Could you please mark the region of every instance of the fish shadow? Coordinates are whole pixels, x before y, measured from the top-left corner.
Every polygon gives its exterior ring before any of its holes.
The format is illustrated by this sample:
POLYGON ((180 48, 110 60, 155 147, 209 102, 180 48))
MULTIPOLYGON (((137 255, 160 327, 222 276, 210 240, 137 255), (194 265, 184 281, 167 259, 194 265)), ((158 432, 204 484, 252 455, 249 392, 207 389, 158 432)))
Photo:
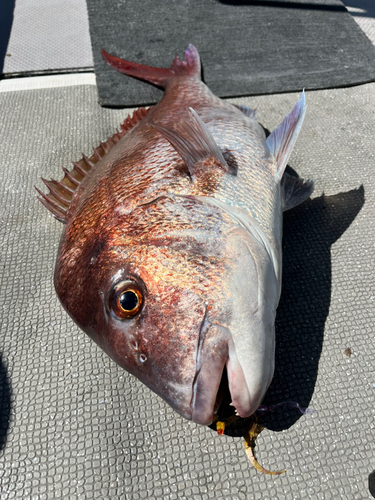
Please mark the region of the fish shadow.
MULTIPOLYGON (((364 204, 364 187, 330 196, 323 195, 317 198, 308 200, 299 206, 284 213, 283 252, 283 269, 282 292, 276 318, 276 338, 275 371, 274 377, 262 404, 268 405, 286 401, 295 401, 302 407, 308 407, 313 394, 318 372, 318 365, 322 350, 325 323, 329 312, 331 297, 331 247, 341 236, 352 223, 364 204)), ((261 416, 262 424, 270 430, 279 431, 287 429, 301 417, 299 410, 280 406, 276 411, 267 413, 261 416)))
POLYGON ((0 355, 0 451, 5 447, 6 443, 7 436, 10 423, 11 403, 11 390, 9 378, 5 367, 2 361, 1 353, 0 355))

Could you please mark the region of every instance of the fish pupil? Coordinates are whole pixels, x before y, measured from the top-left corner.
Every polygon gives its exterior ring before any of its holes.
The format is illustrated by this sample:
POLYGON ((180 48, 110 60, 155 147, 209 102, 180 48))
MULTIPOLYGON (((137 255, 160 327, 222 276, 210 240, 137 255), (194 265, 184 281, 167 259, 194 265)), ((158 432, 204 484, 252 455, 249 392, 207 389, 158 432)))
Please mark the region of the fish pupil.
POLYGON ((128 290, 121 295, 120 300, 120 304, 122 309, 126 311, 131 311, 137 307, 138 305, 138 299, 137 295, 134 291, 128 290))

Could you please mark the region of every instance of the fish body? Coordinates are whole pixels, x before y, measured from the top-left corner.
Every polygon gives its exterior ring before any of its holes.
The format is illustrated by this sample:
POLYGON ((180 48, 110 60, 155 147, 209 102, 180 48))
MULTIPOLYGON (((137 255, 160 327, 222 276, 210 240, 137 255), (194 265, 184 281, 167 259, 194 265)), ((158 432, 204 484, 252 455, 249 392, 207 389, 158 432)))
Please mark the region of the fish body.
POLYGON ((65 224, 56 262, 54 282, 60 301, 73 320, 113 359, 163 398, 183 417, 205 425, 212 422, 222 400, 221 376, 226 372, 233 406, 240 417, 248 417, 257 409, 273 377, 275 341, 274 323, 281 287, 282 212, 307 198, 312 190, 312 182, 285 176, 284 170, 304 116, 304 95, 284 121, 267 139, 251 110, 239 108, 214 96, 201 80, 199 55, 191 44, 186 52, 186 63, 176 58, 169 69, 151 68, 103 54, 106 61, 122 72, 164 87, 165 93, 160 102, 149 110, 142 108, 126 121, 120 131, 94 151, 91 158, 84 157, 61 181, 45 181, 51 192, 40 200, 65 224))

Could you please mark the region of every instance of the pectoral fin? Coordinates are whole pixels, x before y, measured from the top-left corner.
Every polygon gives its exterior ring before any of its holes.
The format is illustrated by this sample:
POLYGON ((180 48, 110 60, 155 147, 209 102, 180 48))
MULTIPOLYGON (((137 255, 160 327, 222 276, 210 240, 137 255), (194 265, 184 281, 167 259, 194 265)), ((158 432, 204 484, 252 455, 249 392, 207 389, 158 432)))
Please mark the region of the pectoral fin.
POLYGON ((155 122, 153 126, 163 135, 179 154, 186 164, 193 181, 202 175, 203 171, 208 168, 213 169, 218 169, 224 172, 232 173, 212 135, 205 124, 193 109, 189 107, 190 115, 190 119, 178 122, 174 126, 169 128, 155 122))
POLYGON ((266 142, 270 151, 275 158, 277 166, 276 176, 279 181, 281 180, 291 153, 302 125, 305 113, 305 93, 303 92, 300 99, 289 114, 285 118, 281 124, 275 129, 267 139, 266 142))
POLYGON ((252 119, 255 119, 256 115, 256 109, 252 109, 244 105, 240 105, 234 104, 234 106, 238 109, 246 116, 252 119))
POLYGON ((309 179, 308 180, 304 180, 300 178, 291 176, 284 172, 281 183, 282 187, 283 199, 283 211, 285 211, 295 207, 304 201, 312 194, 314 187, 314 181, 309 179))

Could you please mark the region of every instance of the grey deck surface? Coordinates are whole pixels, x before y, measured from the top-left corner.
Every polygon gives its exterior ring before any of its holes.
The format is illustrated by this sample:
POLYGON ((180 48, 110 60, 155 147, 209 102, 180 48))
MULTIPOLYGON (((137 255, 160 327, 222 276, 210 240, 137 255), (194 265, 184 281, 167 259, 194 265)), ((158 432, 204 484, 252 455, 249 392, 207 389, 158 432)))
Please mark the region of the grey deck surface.
POLYGON ((375 44, 375 2, 372 0, 343 0, 343 2, 350 13, 369 39, 375 44))
POLYGON ((85 71, 93 69, 93 61, 89 31, 86 0, 2 0, 0 7, 0 57, 4 58, 0 63, 0 74, 15 75, 48 74, 52 72, 61 73, 76 71, 85 71))
MULTIPOLYGON (((375 468, 375 383, 374 288, 375 158, 374 153, 375 83, 347 89, 307 92, 307 117, 289 164, 303 177, 313 177, 317 185, 312 200, 287 214, 285 225, 284 274, 285 282, 278 325, 277 370, 268 399, 275 403, 289 398, 318 410, 318 414, 300 417, 291 410, 278 410, 258 439, 256 452, 261 464, 273 470, 287 468, 283 476, 267 477, 248 465, 241 438, 219 437, 212 431, 183 420, 139 382, 116 366, 75 326, 62 309, 53 290, 52 277, 56 251, 62 227, 36 200, 33 185, 42 186, 39 176, 60 178, 60 165, 67 165, 113 132, 126 115, 125 111, 102 109, 97 104, 96 88, 90 85, 0 93, 1 124, 0 162, 1 194, 0 334, 2 357, 0 402, 1 406, 0 499, 163 499, 364 499, 370 498, 367 475, 375 468), (343 355, 346 348, 353 350, 350 358, 343 355)), ((259 121, 272 130, 297 101, 296 93, 235 100, 258 108, 259 121)))

